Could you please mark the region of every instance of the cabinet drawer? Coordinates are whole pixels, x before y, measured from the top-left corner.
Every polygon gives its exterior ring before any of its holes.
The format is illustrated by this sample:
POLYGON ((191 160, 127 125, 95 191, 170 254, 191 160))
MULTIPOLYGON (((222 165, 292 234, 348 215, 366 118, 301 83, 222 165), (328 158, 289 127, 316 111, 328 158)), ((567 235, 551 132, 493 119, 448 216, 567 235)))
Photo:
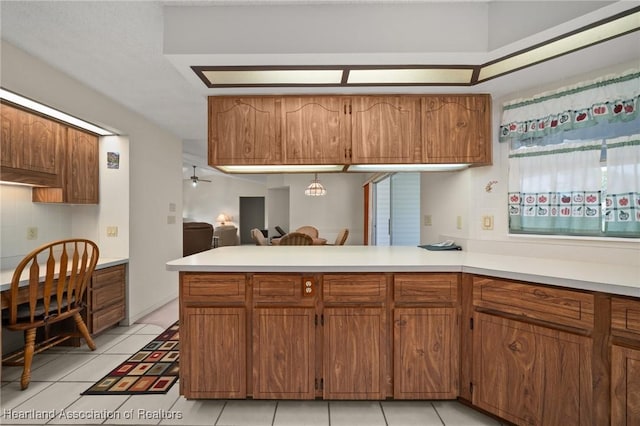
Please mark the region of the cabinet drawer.
POLYGON ((97 310, 113 304, 117 302, 122 303, 125 296, 125 288, 124 281, 119 281, 91 289, 91 303, 92 309, 97 310))
POLYGON ((95 270, 95 271, 92 277, 92 288, 95 289, 103 286, 107 286, 115 284, 124 284, 125 280, 125 265, 120 265, 116 266, 110 267, 103 269, 95 270))
POLYGON ((246 280, 244 274, 192 274, 184 273, 182 276, 182 296, 185 301, 194 302, 244 302, 245 298, 245 284, 246 280))
POLYGON ((323 298, 325 302, 384 302, 386 297, 386 276, 381 274, 346 275, 338 274, 333 275, 325 275, 323 278, 323 298))
POLYGON ((593 329, 594 315, 594 298, 591 294, 507 280, 481 277, 473 277, 474 288, 473 293, 474 306, 490 309, 558 324, 585 329, 593 329))
POLYGON ((453 303, 457 302, 458 287, 458 274, 396 274, 394 277, 394 298, 396 302, 447 303, 453 303))
POLYGON ((125 310, 124 301, 109 307, 92 313, 89 317, 89 325, 90 333, 93 334, 99 333, 107 328, 116 324, 120 321, 125 318, 125 310))
POLYGON ((612 313, 611 324, 613 334, 625 337, 640 339, 640 300, 615 297, 613 297, 611 303, 611 309, 612 313))

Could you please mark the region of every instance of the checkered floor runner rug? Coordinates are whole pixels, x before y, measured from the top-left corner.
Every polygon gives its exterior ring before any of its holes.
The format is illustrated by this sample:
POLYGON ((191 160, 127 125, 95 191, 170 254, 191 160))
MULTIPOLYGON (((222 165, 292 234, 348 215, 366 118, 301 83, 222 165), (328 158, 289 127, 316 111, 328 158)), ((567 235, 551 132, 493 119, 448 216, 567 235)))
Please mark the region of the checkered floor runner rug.
POLYGON ((178 322, 176 322, 144 347, 97 382, 81 395, 126 395, 149 394, 165 394, 178 379, 179 363, 179 333, 178 322))

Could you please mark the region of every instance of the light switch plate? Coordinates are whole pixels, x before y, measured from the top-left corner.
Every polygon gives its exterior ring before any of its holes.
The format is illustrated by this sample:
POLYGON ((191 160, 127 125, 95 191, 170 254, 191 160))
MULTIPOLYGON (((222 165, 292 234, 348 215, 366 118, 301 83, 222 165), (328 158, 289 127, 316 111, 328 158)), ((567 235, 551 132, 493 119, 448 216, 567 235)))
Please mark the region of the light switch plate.
POLYGON ((485 215, 483 216, 482 217, 482 225, 481 225, 483 230, 493 230, 493 225, 494 219, 493 215, 485 215))

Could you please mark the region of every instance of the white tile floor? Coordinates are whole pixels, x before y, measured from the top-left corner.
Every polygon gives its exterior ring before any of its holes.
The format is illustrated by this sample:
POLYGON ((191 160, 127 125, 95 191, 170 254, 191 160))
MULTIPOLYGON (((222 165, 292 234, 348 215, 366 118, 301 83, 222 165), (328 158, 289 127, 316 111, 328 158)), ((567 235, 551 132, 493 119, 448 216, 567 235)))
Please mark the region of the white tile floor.
POLYGON ((165 329, 159 324, 140 324, 129 327, 120 327, 107 331, 95 339, 98 349, 92 353, 86 346, 79 348, 54 348, 35 356, 30 387, 24 391, 19 390, 20 367, 2 367, 2 386, 0 390, 0 425, 77 424, 121 424, 132 425, 155 424, 239 426, 329 426, 374 426, 381 425, 406 426, 415 425, 428 426, 443 425, 452 426, 501 425, 497 421, 454 401, 278 401, 256 400, 187 400, 179 396, 177 384, 165 395, 117 396, 80 396, 82 392, 165 329))

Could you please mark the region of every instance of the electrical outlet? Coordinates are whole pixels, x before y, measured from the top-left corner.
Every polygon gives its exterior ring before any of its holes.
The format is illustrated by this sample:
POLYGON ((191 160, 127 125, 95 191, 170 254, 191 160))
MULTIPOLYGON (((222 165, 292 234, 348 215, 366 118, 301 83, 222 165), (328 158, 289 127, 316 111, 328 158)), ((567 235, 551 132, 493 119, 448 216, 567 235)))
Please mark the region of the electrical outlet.
POLYGON ((432 226, 432 215, 424 215, 423 220, 423 225, 426 226, 432 226))
POLYGON ((28 227, 27 230, 27 240, 36 240, 38 237, 38 228, 36 227, 28 227))
POLYGON ((174 215, 170 215, 168 216, 167 217, 167 224, 175 224, 176 222, 176 216, 174 215))
POLYGON ((118 227, 116 226, 107 226, 107 237, 117 237, 118 235, 118 227))
POLYGON ((456 221, 456 228, 459 230, 463 229, 462 228, 462 216, 457 216, 456 221))
POLYGON ((176 203, 169 203, 169 212, 176 212, 176 203))

